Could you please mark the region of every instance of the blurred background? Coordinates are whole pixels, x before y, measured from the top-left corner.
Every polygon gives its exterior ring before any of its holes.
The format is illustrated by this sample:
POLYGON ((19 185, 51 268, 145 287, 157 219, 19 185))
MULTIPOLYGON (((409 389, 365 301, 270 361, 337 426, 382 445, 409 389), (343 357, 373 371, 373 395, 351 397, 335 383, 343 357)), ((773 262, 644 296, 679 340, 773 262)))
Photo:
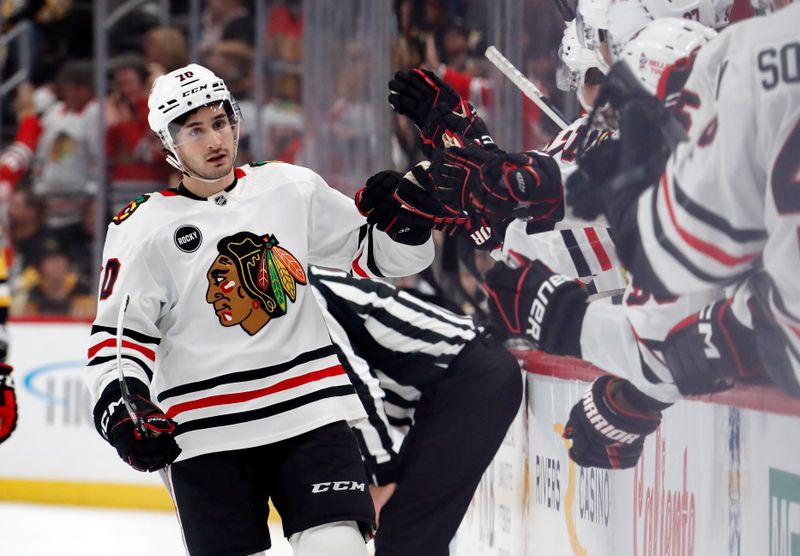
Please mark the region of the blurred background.
POLYGON ((244 117, 238 161, 279 160, 311 167, 336 188, 351 196, 371 174, 389 168, 404 171, 421 159, 416 131, 407 119, 394 116, 387 102, 387 84, 396 70, 422 66, 438 72, 481 112, 500 146, 510 151, 543 147, 558 130, 485 59, 486 46, 495 45, 570 117, 576 115, 577 102, 554 87, 558 48, 564 24, 551 0, 186 0, 2 0, 0 112, 0 225, 4 229, 10 264, 11 316, 28 318, 53 316, 89 319, 93 316, 100 252, 109 219, 139 195, 176 185, 178 177, 164 159, 159 142, 147 125, 147 96, 154 78, 191 62, 201 62, 222 77, 240 104, 244 117))

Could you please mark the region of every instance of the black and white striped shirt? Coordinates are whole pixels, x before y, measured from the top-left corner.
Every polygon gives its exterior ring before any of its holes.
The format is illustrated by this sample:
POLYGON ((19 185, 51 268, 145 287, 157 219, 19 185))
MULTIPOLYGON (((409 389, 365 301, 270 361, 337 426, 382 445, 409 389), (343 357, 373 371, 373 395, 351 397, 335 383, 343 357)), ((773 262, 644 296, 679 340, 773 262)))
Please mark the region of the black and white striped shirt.
POLYGON ((312 267, 310 271, 310 283, 322 307, 334 344, 338 347, 340 358, 365 406, 369 419, 356 425, 355 430, 361 444, 367 466, 374 482, 383 484, 393 481, 397 463, 397 455, 405 435, 414 422, 414 411, 423 391, 439 380, 465 345, 477 336, 478 330, 471 318, 458 315, 381 281, 355 279, 344 273, 312 267))

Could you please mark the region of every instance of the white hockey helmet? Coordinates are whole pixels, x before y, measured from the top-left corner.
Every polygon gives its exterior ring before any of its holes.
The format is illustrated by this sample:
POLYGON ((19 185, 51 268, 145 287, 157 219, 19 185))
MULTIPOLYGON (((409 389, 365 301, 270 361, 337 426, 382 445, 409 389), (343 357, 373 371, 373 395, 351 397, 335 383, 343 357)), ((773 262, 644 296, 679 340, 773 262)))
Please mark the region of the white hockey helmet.
POLYGON ((679 18, 696 21, 706 26, 719 30, 727 25, 734 0, 612 0, 608 13, 609 26, 608 31, 608 39, 614 60, 619 60, 622 50, 627 42, 640 30, 651 21, 668 17, 679 18))
MULTIPOLYGON (((176 123, 179 118, 201 107, 218 103, 224 108, 231 126, 236 127, 235 149, 238 149, 238 131, 241 120, 241 113, 237 103, 228 90, 224 81, 208 69, 197 64, 190 64, 157 78, 154 82, 148 100, 148 122, 151 129, 157 134, 167 152, 167 162, 186 175, 191 175, 180 159, 176 150, 175 135, 181 126, 176 123)), ((236 159, 236 151, 231 158, 236 159)))
POLYGON ((587 106, 582 93, 582 88, 586 81, 587 72, 594 68, 603 75, 607 74, 609 67, 598 53, 594 50, 581 46, 577 36, 576 21, 567 22, 559 49, 559 63, 556 73, 556 84, 559 89, 565 91, 575 91, 581 104, 585 110, 589 110, 592 106, 587 106))
POLYGON ((608 10, 612 0, 579 0, 575 19, 578 39, 581 45, 587 48, 597 50, 600 43, 606 41, 605 34, 609 24, 608 15, 608 10))
POLYGON ((656 93, 660 77, 664 70, 680 58, 688 56, 696 49, 707 43, 717 35, 715 31, 695 21, 679 18, 663 18, 648 23, 624 48, 621 57, 649 92, 656 93))

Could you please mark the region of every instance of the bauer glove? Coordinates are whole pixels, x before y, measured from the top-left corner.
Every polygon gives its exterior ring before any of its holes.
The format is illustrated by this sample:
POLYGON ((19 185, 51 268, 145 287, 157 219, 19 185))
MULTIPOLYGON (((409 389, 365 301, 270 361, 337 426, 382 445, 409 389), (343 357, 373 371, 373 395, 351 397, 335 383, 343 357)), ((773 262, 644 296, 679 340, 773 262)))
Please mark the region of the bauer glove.
POLYGON ((497 329, 510 336, 523 337, 533 342, 538 349, 552 354, 580 356, 580 334, 586 307, 587 294, 578 281, 554 273, 540 261, 521 258, 523 262, 519 268, 512 268, 498 261, 486 275, 485 287, 489 296, 490 318, 497 329))
POLYGON ((182 451, 174 439, 175 425, 150 399, 148 387, 138 380, 127 377, 126 383, 132 397, 136 412, 140 419, 145 430, 143 434, 137 429, 130 416, 123 401, 119 382, 115 381, 107 386, 94 408, 95 425, 98 431, 117 451, 121 459, 138 471, 155 471, 172 463, 182 451))
POLYGON ((534 153, 507 154, 499 150, 488 151, 482 147, 468 146, 464 148, 437 149, 432 155, 431 176, 439 198, 443 205, 450 210, 461 211, 487 218, 525 217, 535 221, 554 223, 564 218, 563 193, 560 172, 556 163, 552 158, 534 153))
POLYGON ((0 363, 0 443, 8 439, 15 429, 17 424, 17 405, 13 379, 10 375, 12 368, 9 364, 0 363))
POLYGON ((604 375, 596 380, 570 412, 563 437, 572 440, 572 446, 569 450, 569 457, 582 467, 594 467, 608 469, 623 469, 635 466, 638 461, 644 445, 645 437, 655 431, 660 424, 662 416, 661 411, 670 405, 657 401, 641 393, 629 381, 608 375, 604 375))

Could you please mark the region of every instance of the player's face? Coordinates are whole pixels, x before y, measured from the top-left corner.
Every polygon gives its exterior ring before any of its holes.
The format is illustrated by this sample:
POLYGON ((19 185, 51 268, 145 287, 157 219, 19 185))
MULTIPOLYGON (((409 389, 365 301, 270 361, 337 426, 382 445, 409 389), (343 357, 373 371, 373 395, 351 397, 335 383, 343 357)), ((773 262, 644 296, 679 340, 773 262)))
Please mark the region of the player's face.
POLYGON ((219 103, 203 107, 192 113, 180 130, 175 133, 174 140, 176 151, 181 161, 187 168, 191 174, 209 180, 221 179, 230 173, 233 168, 237 135, 236 125, 232 125, 223 104, 219 103))
POLYGON ((226 327, 238 325, 248 318, 253 309, 249 297, 245 293, 240 284, 240 276, 233 262, 224 255, 219 255, 209 269, 207 273, 208 287, 206 295, 207 303, 212 304, 221 325, 226 327))

